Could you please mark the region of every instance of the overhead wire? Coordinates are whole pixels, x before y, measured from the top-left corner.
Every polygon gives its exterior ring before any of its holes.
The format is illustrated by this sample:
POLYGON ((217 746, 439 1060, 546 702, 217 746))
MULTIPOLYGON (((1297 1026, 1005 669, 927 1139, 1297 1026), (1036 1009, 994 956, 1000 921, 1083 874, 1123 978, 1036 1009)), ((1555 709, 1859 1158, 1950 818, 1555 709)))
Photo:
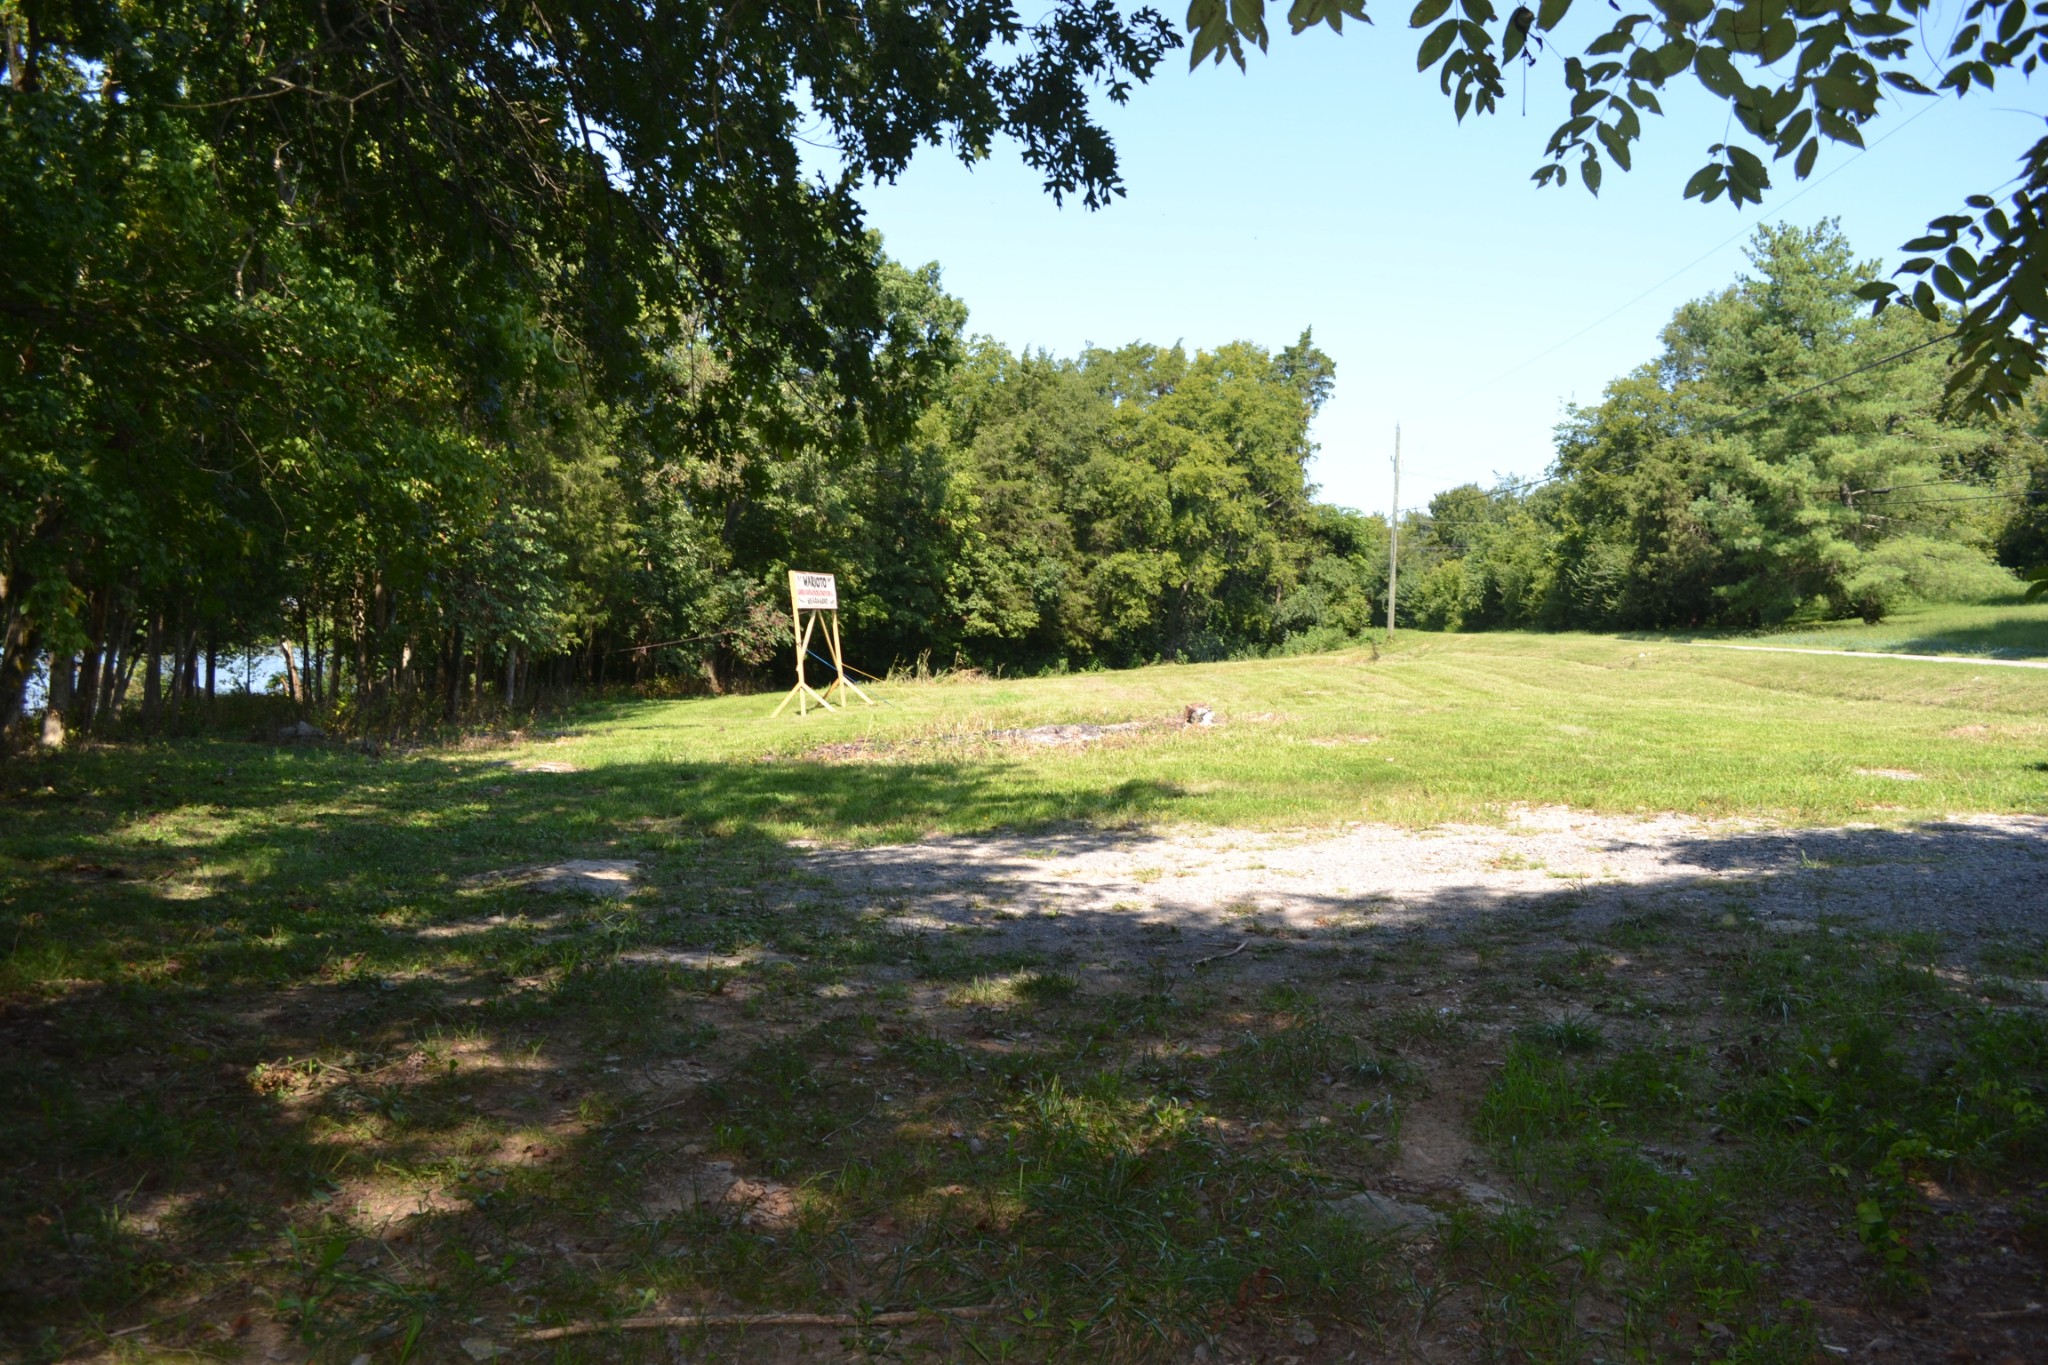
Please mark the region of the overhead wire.
MULTIPOLYGON (((1708 423, 1694 430, 1691 434, 1700 435, 1708 434, 1889 364, 1952 339, 1955 333, 1946 333, 1886 355, 1838 375, 1708 423)), ((1497 485, 1489 491, 1496 495, 1513 493, 1560 481, 1575 474, 1586 473, 1617 477, 1634 471, 1641 463, 1640 458, 1617 468, 1577 470, 1537 477, 1511 484, 1497 485)), ((1874 490, 1855 490, 1854 496, 1874 490)), ((1414 511, 1423 509, 1410 508, 1399 511, 1414 511)))
MULTIPOLYGON (((1675 271, 1553 345, 1453 398, 1450 402, 1455 404, 1493 387, 1501 381, 1546 358, 1600 327, 1753 232, 1755 228, 1746 226, 1675 271)), ((1774 207, 1781 212, 1875 150, 1936 106, 1936 102, 1930 102, 1890 129, 1885 134, 1774 207)))

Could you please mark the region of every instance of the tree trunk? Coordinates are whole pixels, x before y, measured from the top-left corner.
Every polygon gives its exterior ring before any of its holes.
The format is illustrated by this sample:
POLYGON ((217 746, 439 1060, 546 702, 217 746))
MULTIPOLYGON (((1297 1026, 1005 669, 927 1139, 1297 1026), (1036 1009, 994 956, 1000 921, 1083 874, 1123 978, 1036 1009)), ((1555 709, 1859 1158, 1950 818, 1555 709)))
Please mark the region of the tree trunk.
POLYGON ((11 747, 14 730, 21 716, 28 682, 39 648, 39 633, 28 625, 20 612, 10 612, 0 639, 0 752, 7 752, 11 747))
POLYGON ((304 701, 299 674, 297 670, 289 641, 281 640, 279 648, 282 656, 285 669, 288 696, 296 707, 302 707, 304 701))
POLYGON ((100 649, 100 676, 96 685, 100 691, 98 713, 109 724, 121 724, 121 694, 127 685, 127 675, 135 652, 131 647, 135 630, 135 615, 127 607, 112 613, 116 623, 100 639, 105 642, 100 649))
POLYGON ((90 642, 80 662, 75 684, 73 702, 76 727, 82 733, 90 732, 97 712, 101 690, 101 674, 108 607, 104 593, 95 593, 92 597, 90 642))
POLYGON ((449 632, 443 656, 444 717, 445 723, 452 725, 459 719, 461 674, 463 670, 462 634, 459 626, 449 632))
POLYGON ((508 645, 506 655, 506 668, 503 703, 508 709, 516 699, 516 686, 518 674, 518 650, 516 645, 508 645))
POLYGON ((62 658, 54 654, 50 658, 46 701, 41 740, 44 747, 54 749, 61 748, 66 738, 65 718, 72 710, 76 688, 77 660, 67 652, 62 658))
POLYGON ((153 613, 148 627, 146 651, 146 672, 144 680, 143 722, 146 729, 153 729, 157 722, 162 704, 161 685, 162 642, 163 630, 161 616, 153 613))

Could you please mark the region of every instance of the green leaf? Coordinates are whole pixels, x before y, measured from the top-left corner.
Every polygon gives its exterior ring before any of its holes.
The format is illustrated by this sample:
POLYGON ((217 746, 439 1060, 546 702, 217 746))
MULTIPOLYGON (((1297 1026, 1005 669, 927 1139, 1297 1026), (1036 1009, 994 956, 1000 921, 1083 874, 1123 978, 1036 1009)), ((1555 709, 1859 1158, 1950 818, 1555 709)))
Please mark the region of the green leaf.
POLYGON ((1813 121, 1811 110, 1801 110, 1783 125, 1776 138, 1777 157, 1781 158, 1794 150, 1809 135, 1813 121))
POLYGON ((1539 5, 1536 26, 1547 32, 1555 29, 1569 11, 1572 0, 1541 0, 1539 5))
MULTIPOLYGON (((1700 168, 1688 181, 1683 192, 1683 197, 1692 198, 1701 196, 1711 189, 1718 193, 1718 188, 1724 169, 1718 162, 1700 168)), ((1708 195, 1709 200, 1715 196, 1708 195)))
POLYGON ((1768 24, 1765 28, 1758 54, 1759 61, 1766 66, 1773 65, 1791 51, 1796 44, 1798 33, 1797 26, 1790 22, 1779 21, 1768 24))
POLYGON ((1664 78, 1668 79, 1687 69, 1694 61, 1699 48, 1690 39, 1678 38, 1657 50, 1658 68, 1664 78))
POLYGON ((1795 176, 1799 179, 1806 179, 1814 168, 1819 148, 1819 137, 1809 137, 1798 153, 1794 163, 1795 176))
POLYGON ((1965 303, 1968 293, 1967 288, 1955 271, 1945 264, 1937 264, 1932 273, 1933 283, 1943 296, 1957 303, 1965 303))
POLYGON ((1443 22, 1424 39, 1418 50, 1417 71, 1425 71, 1438 62, 1449 49, 1458 32, 1458 21, 1454 19, 1443 22))
POLYGON ((1858 285, 1854 293, 1858 298, 1868 301, 1874 301, 1890 297, 1897 293, 1896 286, 1888 281, 1874 280, 1858 285))
POLYGON ((1264 20, 1265 0, 1228 0, 1232 24, 1238 33, 1254 42, 1264 52, 1268 45, 1268 35, 1264 20))
POLYGON ((1421 0, 1412 13, 1410 20, 1410 28, 1421 29, 1433 23, 1448 11, 1452 0, 1421 0))
POLYGON ((1589 149, 1582 162, 1580 170, 1582 179, 1589 191, 1597 196, 1601 185, 1602 169, 1597 154, 1589 149))
POLYGON ((2028 8, 2027 0, 2010 0, 2001 17, 1997 31, 1999 43, 2010 46, 2025 23, 2028 8))
POLYGON ((1615 129, 1603 123, 1598 128, 1597 136, 1615 163, 1625 172, 1631 168, 1628 143, 1615 129))
POLYGON ((1822 109, 1817 112, 1817 119, 1822 132, 1832 140, 1845 143, 1861 148, 1865 146, 1864 140, 1855 126, 1840 114, 1828 109, 1822 109))
POLYGON ((1711 46, 1698 49, 1692 63, 1695 74, 1702 85, 1719 98, 1733 100, 1746 92, 1747 86, 1736 71, 1726 49, 1711 46))

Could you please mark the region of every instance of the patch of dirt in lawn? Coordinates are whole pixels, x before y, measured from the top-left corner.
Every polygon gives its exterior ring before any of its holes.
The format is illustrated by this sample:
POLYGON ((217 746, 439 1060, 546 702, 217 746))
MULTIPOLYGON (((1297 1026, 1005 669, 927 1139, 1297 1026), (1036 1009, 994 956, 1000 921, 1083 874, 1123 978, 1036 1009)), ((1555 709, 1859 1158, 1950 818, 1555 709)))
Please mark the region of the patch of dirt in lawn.
POLYGON ((484 874, 468 879, 465 885, 471 889, 491 890, 518 887, 547 892, 567 892, 611 898, 624 898, 638 887, 640 862, 629 859, 572 859, 557 864, 484 874))
POLYGON ((1091 830, 1032 835, 937 838, 910 845, 806 851, 801 863, 907 931, 976 929, 1012 947, 1070 951, 1112 968, 1163 957, 1197 959, 1243 944, 1350 938, 1367 929, 1463 929, 1503 913, 1557 905, 1586 925, 1655 909, 1706 920, 1731 915, 1793 926, 1828 916, 1894 929, 1931 928, 1969 933, 2048 928, 2048 816, 1975 816, 1904 829, 1876 827, 1788 830, 1664 815, 1636 818, 1548 808, 1515 810, 1501 826, 1450 825, 1423 831, 1364 824, 1323 836, 1223 830, 1152 833, 1091 830))
MULTIPOLYGON (((923 753, 954 752, 970 749, 1079 749, 1101 744, 1208 731, 1233 723, 1262 724, 1275 722, 1278 713, 1265 712, 1236 717, 1223 716, 1204 706, 1190 706, 1180 716, 1144 718, 1118 722, 1075 722, 893 739, 860 739, 821 744, 802 753, 801 759, 816 762, 870 762, 923 753)), ((1371 742, 1370 736, 1358 742, 1371 742)))

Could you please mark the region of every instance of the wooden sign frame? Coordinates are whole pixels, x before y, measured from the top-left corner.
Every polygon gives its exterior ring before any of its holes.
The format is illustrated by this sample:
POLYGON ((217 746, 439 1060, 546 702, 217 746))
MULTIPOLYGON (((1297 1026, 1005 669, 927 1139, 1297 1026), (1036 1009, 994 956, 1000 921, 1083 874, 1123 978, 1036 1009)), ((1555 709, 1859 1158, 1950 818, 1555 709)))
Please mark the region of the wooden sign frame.
POLYGON ((848 706, 850 693, 872 707, 875 701, 848 679, 843 660, 838 617, 836 580, 833 575, 790 570, 789 575, 793 635, 796 644, 795 685, 770 715, 776 717, 795 699, 800 717, 806 716, 810 701, 828 711, 848 706), (830 652, 834 676, 822 694, 809 685, 806 674, 806 660, 814 630, 821 635, 830 652), (836 690, 838 697, 837 708, 830 699, 836 690))

